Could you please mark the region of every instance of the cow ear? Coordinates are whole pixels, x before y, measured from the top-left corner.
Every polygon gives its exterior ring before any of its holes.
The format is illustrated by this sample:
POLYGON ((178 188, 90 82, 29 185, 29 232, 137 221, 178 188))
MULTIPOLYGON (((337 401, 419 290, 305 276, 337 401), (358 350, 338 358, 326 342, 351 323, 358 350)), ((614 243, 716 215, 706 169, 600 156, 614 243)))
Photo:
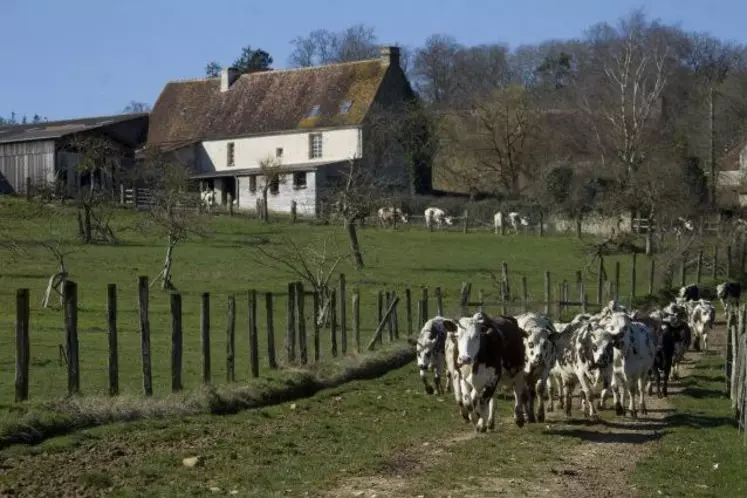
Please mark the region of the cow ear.
POLYGON ((448 332, 456 332, 458 329, 457 323, 452 320, 448 319, 444 319, 443 322, 444 329, 448 332))

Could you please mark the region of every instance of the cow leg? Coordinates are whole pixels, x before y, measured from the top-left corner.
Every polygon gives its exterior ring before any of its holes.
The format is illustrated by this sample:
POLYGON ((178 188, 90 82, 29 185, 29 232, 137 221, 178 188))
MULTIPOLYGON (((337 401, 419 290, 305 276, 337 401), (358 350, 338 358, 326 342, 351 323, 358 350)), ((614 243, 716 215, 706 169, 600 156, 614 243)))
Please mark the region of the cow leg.
POLYGON ((567 389, 567 387, 563 381, 562 377, 558 377, 554 380, 556 381, 556 385, 558 389, 558 401, 560 409, 563 410, 565 405, 566 399, 565 393, 567 389))
POLYGON ((536 418, 534 410, 535 400, 537 394, 536 389, 532 382, 526 384, 523 393, 522 400, 528 423, 536 423, 536 418))
POLYGON ((702 333, 703 351, 705 353, 707 353, 708 349, 707 341, 708 335, 707 331, 705 331, 702 333))
POLYGON ((548 400, 547 411, 550 412, 554 412, 553 386, 554 378, 550 376, 546 385, 545 392, 546 390, 548 400))
POLYGON ((635 380, 626 379, 624 385, 630 398, 628 404, 628 410, 631 418, 636 419, 637 417, 636 402, 637 388, 637 384, 635 380))
POLYGON ((563 395, 565 399, 564 405, 565 412, 567 417, 571 417, 572 403, 572 397, 573 385, 568 382, 564 382, 564 390, 563 395))
POLYGON ((479 432, 485 432, 491 424, 494 426, 493 415, 494 405, 493 398, 497 385, 498 380, 496 379, 484 388, 482 395, 478 399, 479 412, 480 416, 476 429, 479 432))
POLYGON ((514 378, 513 387, 515 400, 514 417, 515 422, 518 427, 523 427, 525 423, 524 410, 527 404, 528 398, 526 391, 526 383, 523 375, 519 374, 515 380, 514 378))
POLYGON ((423 383, 426 394, 430 395, 434 393, 434 389, 433 388, 428 381, 427 376, 427 372, 428 372, 427 368, 421 368, 420 371, 420 376, 423 383))
POLYGON ((597 406, 598 410, 602 411, 606 409, 605 404, 605 400, 609 397, 610 387, 610 382, 608 378, 604 374, 600 373, 602 376, 603 386, 597 406))
POLYGON ((536 416, 537 421, 541 423, 545 421, 545 395, 547 388, 548 380, 547 375, 543 372, 542 376, 536 386, 536 390, 538 393, 539 404, 536 416))
POLYGON ((647 408, 645 400, 645 384, 646 380, 645 376, 639 376, 637 380, 637 389, 639 396, 639 401, 640 411, 642 415, 647 415, 647 408))
POLYGON ((624 388, 621 389, 621 384, 620 386, 619 380, 616 374, 613 374, 611 382, 611 388, 613 395, 613 399, 615 407, 615 411, 618 416, 624 415, 625 412, 623 408, 624 396, 624 388))
MULTIPOLYGON (((663 383, 661 395, 664 397, 668 397, 668 384, 672 366, 672 360, 665 360, 664 365, 663 372, 663 383)), ((657 389, 657 395, 658 393, 658 387, 657 389)))

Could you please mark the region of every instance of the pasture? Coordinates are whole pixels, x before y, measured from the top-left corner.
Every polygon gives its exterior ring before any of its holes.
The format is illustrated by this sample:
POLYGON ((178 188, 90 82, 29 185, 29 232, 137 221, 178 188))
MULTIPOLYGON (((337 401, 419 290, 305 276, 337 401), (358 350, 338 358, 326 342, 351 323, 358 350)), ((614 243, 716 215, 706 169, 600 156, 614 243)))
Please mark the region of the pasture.
MULTIPOLYGON (((432 232, 408 227, 394 231, 367 226, 359 231, 366 267, 358 273, 346 260, 336 269, 347 276, 349 321, 351 292, 360 292, 362 342, 366 345, 377 324, 377 294, 383 290, 394 290, 402 298, 405 287, 412 290, 414 308, 422 286, 428 287, 432 299, 436 286, 442 289, 445 314, 458 314, 460 286, 465 281, 472 283, 472 302, 482 290, 486 301, 497 301, 501 293, 489 273, 500 276, 501 264, 506 261, 516 295, 521 277, 526 277, 530 307, 539 308, 544 295, 544 271, 552 272, 554 300, 558 300, 554 284, 564 279, 575 282, 575 274, 589 263, 582 242, 571 236, 496 235, 486 232, 464 234, 456 231, 432 232)), ((182 297, 184 388, 189 389, 200 386, 202 369, 200 349, 200 294, 210 292, 213 378, 218 385, 226 380, 226 320, 229 295, 236 298, 236 383, 249 381, 247 318, 248 290, 259 292, 258 315, 259 352, 266 353, 264 292, 274 292, 274 320, 278 355, 281 359, 288 282, 299 279, 293 273, 257 264, 255 247, 259 244, 269 252, 280 246, 282 237, 289 236, 301 243, 332 236, 338 252, 347 251, 347 241, 341 227, 302 222, 294 225, 281 218, 269 225, 243 217, 212 216, 203 227, 206 238, 192 237, 174 251, 174 282, 182 297)), ((81 391, 85 394, 108 394, 107 353, 106 289, 109 283, 118 285, 118 308, 120 392, 133 395, 143 392, 138 325, 137 277, 144 274, 153 278, 160 272, 165 250, 164 238, 137 230, 140 214, 129 209, 116 211, 112 224, 121 242, 117 245, 80 245, 75 241, 76 219, 72 209, 57 209, 49 222, 29 221, 23 200, 3 199, 0 203, 0 216, 4 232, 20 238, 60 240, 69 252, 65 261, 71 279, 78 283, 78 319, 81 371, 81 391)), ((0 261, 0 328, 12 331, 15 314, 15 290, 29 287, 31 298, 30 323, 30 401, 62 397, 67 390, 66 367, 61 361, 59 348, 64 342, 64 318, 57 299, 49 309, 39 307, 48 279, 58 268, 46 249, 36 248, 30 256, 3 252, 0 261)), ((150 320, 154 395, 158 396, 170 392, 171 321, 169 295, 153 286, 150 293, 150 320)), ((14 351, 11 335, 5 335, 5 346, 0 349, 0 402, 7 403, 13 399, 14 351)), ((629 256, 605 258, 608 274, 616 261, 621 261, 620 296, 628 296, 630 285, 629 256)), ((321 361, 331 360, 328 328, 321 331, 321 361)), ((592 301, 596 280, 593 267, 582 274, 592 301)), ((636 281, 637 296, 648 293, 648 279, 641 276, 636 281)), ((402 335, 406 333, 405 314, 401 307, 397 317, 402 335)), ((274 376, 261 357, 260 377, 274 376)), ((639 274, 646 274, 646 258, 639 257, 639 274)), ((435 303, 431 300, 428 313, 435 314, 435 303)), ((349 339, 349 354, 354 349, 349 339)))

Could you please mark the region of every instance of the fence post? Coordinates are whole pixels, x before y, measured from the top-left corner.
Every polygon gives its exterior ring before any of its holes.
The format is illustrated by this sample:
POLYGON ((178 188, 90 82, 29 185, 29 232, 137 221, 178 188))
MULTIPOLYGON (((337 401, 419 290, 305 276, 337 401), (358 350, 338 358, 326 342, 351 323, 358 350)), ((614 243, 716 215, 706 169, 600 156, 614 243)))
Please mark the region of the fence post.
POLYGON ((341 272, 339 279, 339 290, 340 294, 339 299, 340 333, 340 341, 341 353, 343 356, 347 354, 347 341, 348 337, 347 324, 347 304, 346 281, 345 274, 341 272))
POLYGON ((180 293, 172 293, 170 296, 170 303, 172 323, 171 345, 172 347, 171 362, 172 392, 177 392, 183 389, 182 380, 182 352, 183 340, 182 317, 182 301, 180 293))
MULTIPOLYGON (((257 291, 253 289, 248 291, 248 331, 248 340, 250 368, 250 373, 253 378, 259 378, 259 356, 258 333, 257 320, 258 322, 257 309, 257 291)), ((271 362, 275 362, 274 353, 274 333, 273 331, 272 352, 272 356, 268 353, 268 357, 272 358, 271 362)), ((268 339, 268 350, 270 346, 270 342, 268 339)), ((270 305, 270 311, 272 310, 270 305)))
POLYGON ((630 309, 634 308, 633 307, 633 303, 635 299, 636 283, 636 275, 637 257, 637 253, 633 252, 632 254, 631 269, 631 278, 630 301, 630 309))
POLYGON ((320 295, 318 291, 314 291, 312 301, 312 305, 314 309, 313 329, 314 355, 314 361, 318 363, 320 360, 320 331, 317 313, 320 308, 320 295))
POLYGON ((331 349, 331 353, 333 357, 338 357, 337 327, 336 304, 336 289, 331 289, 329 311, 330 309, 330 329, 331 349))
POLYGON ((468 228, 469 224, 468 219, 468 210, 466 209, 464 210, 463 227, 463 231, 466 235, 468 232, 468 228))
POLYGON ((684 287, 686 284, 686 274, 687 268, 686 270, 687 258, 687 253, 683 253, 682 258, 680 265, 680 287, 684 287))
POLYGON ((549 271, 545 271, 544 280, 544 292, 545 308, 545 312, 548 316, 550 314, 551 284, 551 275, 549 271))
POLYGON ((231 383, 235 381, 235 296, 231 294, 228 298, 227 319, 227 327, 226 331, 227 335, 226 350, 226 365, 227 369, 226 374, 228 383, 231 383))
POLYGON ((726 392, 731 392, 732 384, 732 366, 734 351, 732 340, 733 335, 731 330, 734 326, 735 316, 733 309, 730 309, 726 318, 726 346, 725 357, 724 372, 725 376, 726 392))
POLYGON ((605 273, 604 266, 604 261, 603 256, 600 255, 599 258, 598 270, 597 281, 597 304, 601 305, 603 301, 603 295, 604 273, 605 273))
POLYGON ((701 283, 702 275, 703 253, 703 251, 701 248, 698 252, 697 258, 696 269, 696 283, 699 284, 701 283))
POLYGON ((408 337, 412 334, 413 330, 412 311, 411 290, 409 287, 405 289, 406 309, 407 333, 408 337))
POLYGON ((528 288, 526 275, 521 277, 522 293, 522 300, 523 312, 528 312, 528 288))
POLYGON ((731 271, 732 253, 732 249, 731 245, 727 245, 726 250, 726 259, 725 278, 728 280, 731 276, 731 271))
POLYGON ((718 246, 714 244, 713 248, 712 271, 712 277, 715 281, 718 275, 718 246))
MULTIPOLYGON (((360 326, 360 295, 358 289, 354 289, 352 297, 352 319, 354 340, 355 342, 356 353, 360 353, 361 349, 360 326)), ((409 299, 409 291, 407 295, 409 299)), ((411 326, 411 319, 409 324, 411 326)))
MULTIPOLYGON (((393 325, 391 319, 387 323, 388 334, 390 343, 394 341, 394 334, 393 325)), ((388 308, 393 298, 391 291, 385 291, 385 306, 388 308)))
POLYGON ((540 208, 539 215, 539 237, 544 237, 544 214, 542 210, 540 208))
POLYGON ((119 183, 119 199, 120 205, 125 205, 126 202, 125 197, 125 187, 123 183, 119 183))
POLYGON ((399 299, 396 295, 390 303, 382 321, 378 325, 374 335, 368 345, 366 350, 370 351, 373 350, 374 346, 377 342, 382 342, 376 338, 382 335, 383 329, 386 324, 389 320, 390 316, 397 304, 399 299))
POLYGON ((231 193, 229 192, 226 199, 228 212, 229 217, 233 216, 233 197, 231 193))
POLYGON ((429 315, 428 304, 429 299, 428 298, 428 289, 425 285, 422 289, 423 311, 423 322, 418 324, 421 329, 425 323, 428 319, 429 315))
POLYGON ((297 202, 293 199, 291 202, 291 223, 295 224, 297 220, 297 202))
POLYGON ((285 344, 287 363, 293 363, 296 361, 295 348, 295 306, 294 301, 295 287, 295 283, 289 283, 287 288, 288 290, 287 298, 286 315, 287 318, 285 344))
POLYGON ((210 335, 210 294, 206 292, 201 294, 201 347, 203 359, 203 384, 211 384, 211 358, 210 335))
POLYGON ((436 312, 438 316, 444 316, 443 303, 441 288, 437 286, 434 290, 436 301, 437 312, 436 312))
POLYGON ((507 262, 503 261, 501 266, 502 278, 503 282, 505 282, 505 288, 506 300, 511 300, 511 291, 509 281, 509 273, 508 266, 507 262))
POLYGON ((66 335, 66 345, 68 372, 68 392, 70 395, 79 393, 80 387, 79 356, 78 336, 77 301, 77 283, 67 280, 63 285, 63 305, 66 335))
POLYGON ((15 379, 15 402, 27 401, 29 396, 29 370, 30 354, 29 331, 30 304, 29 301, 29 289, 25 288, 23 289, 18 289, 16 293, 16 319, 15 328, 16 350, 15 379))
MULTIPOLYGON (((650 258, 650 262, 649 285, 649 295, 654 295, 655 289, 655 257, 652 255, 650 258)), ((601 305, 601 300, 600 303, 601 305)))
POLYGON ((141 343, 142 368, 143 372, 143 389, 146 396, 153 396, 152 383, 151 352, 150 335, 149 310, 149 288, 147 276, 139 276, 138 282, 139 320, 141 343))
POLYGON ((500 285, 502 313, 503 315, 507 315, 508 292, 507 281, 503 280, 500 285))
POLYGON ((587 296, 585 290, 584 282, 582 280, 580 283, 579 300, 581 303, 581 313, 586 313, 587 307, 587 296))
POLYGON ((417 316, 419 330, 420 328, 421 330, 426 320, 425 315, 425 302, 421 297, 418 301, 417 316))
POLYGON ((620 296, 620 284, 621 266, 619 261, 616 261, 615 266, 615 273, 614 296, 614 300, 619 302, 620 296))
MULTIPOLYGON (((274 317, 273 294, 270 292, 265 292, 265 299, 266 327, 268 358, 268 367, 271 369, 276 369, 278 368, 276 356, 274 322, 274 317)), ((316 323, 316 319, 314 319, 314 323, 316 323)))
POLYGON ((383 318, 384 308, 384 295, 383 291, 379 290, 377 297, 377 323, 381 322, 383 318))
POLYGON ((469 314, 469 305, 468 307, 470 292, 471 294, 471 283, 467 282, 462 282, 462 287, 460 293, 460 310, 463 317, 469 314))
MULTIPOLYGON (((399 339, 399 330, 398 313, 398 309, 396 305, 391 314, 390 319, 392 326, 394 330, 394 339, 397 340, 399 339)), ((397 295, 396 291, 392 291, 392 299, 398 296, 397 295)))
POLYGON ((137 186, 133 183, 132 190, 132 199, 133 207, 137 209, 139 201, 138 196, 138 190, 137 186))
POLYGON ((108 327, 108 354, 109 393, 112 397, 119 394, 119 374, 117 324, 117 288, 116 284, 108 284, 107 289, 107 303, 106 307, 108 327))
POLYGON ((308 362, 308 348, 305 317, 305 298, 303 282, 299 281, 296 284, 295 299, 296 297, 296 317, 297 333, 299 346, 300 363, 305 366, 308 362))

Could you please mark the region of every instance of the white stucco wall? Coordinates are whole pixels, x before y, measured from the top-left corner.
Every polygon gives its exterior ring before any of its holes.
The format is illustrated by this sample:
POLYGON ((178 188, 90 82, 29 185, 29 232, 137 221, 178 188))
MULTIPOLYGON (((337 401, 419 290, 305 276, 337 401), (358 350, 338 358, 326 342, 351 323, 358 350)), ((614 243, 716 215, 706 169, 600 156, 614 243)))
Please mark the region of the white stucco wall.
MULTIPOLYGON (((323 175, 323 171, 307 171, 306 176, 306 188, 294 188, 292 174, 285 175, 284 181, 281 181, 277 194, 268 193, 268 211, 273 212, 290 213, 292 201, 296 200, 298 216, 316 216, 317 175, 323 175)), ((250 176, 238 176, 237 181, 238 198, 237 207, 242 210, 255 210, 257 199, 262 197, 262 188, 264 184, 263 176, 256 174, 256 189, 253 193, 250 189, 250 176)))
POLYGON ((261 161, 269 156, 275 158, 277 148, 283 148, 281 162, 288 165, 304 163, 322 163, 346 160, 360 157, 362 144, 360 128, 347 128, 324 131, 311 130, 307 131, 203 142, 199 152, 198 164, 200 172, 223 171, 258 168, 261 161), (322 157, 313 159, 309 158, 309 136, 314 133, 320 133, 322 137, 322 157), (227 166, 227 151, 229 142, 234 143, 234 166, 227 166))

